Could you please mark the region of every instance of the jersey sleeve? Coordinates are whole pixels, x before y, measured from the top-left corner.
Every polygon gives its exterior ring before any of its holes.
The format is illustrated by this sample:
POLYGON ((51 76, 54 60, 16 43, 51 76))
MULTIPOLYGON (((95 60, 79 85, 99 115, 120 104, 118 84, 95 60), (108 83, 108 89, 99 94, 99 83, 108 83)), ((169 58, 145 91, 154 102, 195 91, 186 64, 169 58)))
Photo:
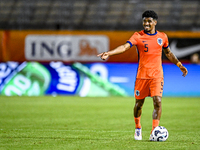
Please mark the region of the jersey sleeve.
POLYGON ((164 39, 163 48, 165 49, 169 47, 169 43, 167 35, 164 33, 164 39))
POLYGON ((130 38, 130 39, 126 42, 130 44, 130 47, 134 46, 132 45, 137 45, 137 43, 138 33, 136 31, 130 38))

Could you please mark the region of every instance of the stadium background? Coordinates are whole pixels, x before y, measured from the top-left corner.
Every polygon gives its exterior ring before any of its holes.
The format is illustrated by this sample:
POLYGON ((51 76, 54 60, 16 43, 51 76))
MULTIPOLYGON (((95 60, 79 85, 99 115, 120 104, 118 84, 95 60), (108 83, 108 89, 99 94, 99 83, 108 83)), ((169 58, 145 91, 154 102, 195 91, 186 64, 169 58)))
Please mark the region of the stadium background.
POLYGON ((29 0, 0 0, 0 7, 0 87, 1 95, 29 95, 27 96, 52 95, 105 96, 134 96, 134 83, 137 67, 137 53, 135 47, 123 54, 114 56, 105 61, 100 60, 96 55, 101 52, 107 51, 125 43, 134 32, 143 29, 141 21, 141 15, 145 10, 150 9, 155 10, 159 15, 157 30, 163 31, 168 35, 171 49, 181 62, 187 67, 189 72, 187 76, 183 78, 180 70, 175 65, 170 63, 163 54, 163 65, 165 82, 164 89, 164 96, 177 96, 182 97, 187 96, 200 97, 200 69, 199 60, 194 62, 193 58, 200 55, 200 2, 193 0, 170 0, 166 1, 128 0, 99 0, 95 1, 89 0, 37 0, 33 1, 29 0))

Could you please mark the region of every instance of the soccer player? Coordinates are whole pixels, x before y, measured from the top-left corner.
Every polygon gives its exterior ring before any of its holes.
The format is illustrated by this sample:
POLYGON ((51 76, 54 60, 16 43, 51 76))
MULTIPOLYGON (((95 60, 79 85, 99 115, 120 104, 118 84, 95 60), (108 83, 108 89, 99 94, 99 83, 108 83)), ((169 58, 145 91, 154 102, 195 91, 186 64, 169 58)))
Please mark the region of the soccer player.
MULTIPOLYGON (((152 132, 155 127, 159 125, 161 114, 161 102, 163 90, 164 81, 163 80, 162 57, 162 50, 163 50, 168 59, 173 63, 179 67, 182 72, 184 77, 187 75, 188 71, 171 51, 169 45, 168 38, 166 34, 162 32, 157 31, 155 27, 156 27, 158 16, 155 12, 151 10, 146 10, 142 15, 142 19, 144 30, 134 33, 126 43, 110 51, 99 54, 97 56, 104 60, 110 56, 122 53, 129 49, 134 45, 137 47, 138 54, 139 58, 138 57, 139 62, 136 79, 135 84, 135 88, 134 92, 135 98, 134 114, 135 128, 135 134, 134 136, 135 140, 142 140, 142 127, 140 121, 142 111, 142 107, 146 97, 151 96, 153 100, 154 109, 153 111, 152 132)), ((151 134, 150 139, 151 141, 151 134)))

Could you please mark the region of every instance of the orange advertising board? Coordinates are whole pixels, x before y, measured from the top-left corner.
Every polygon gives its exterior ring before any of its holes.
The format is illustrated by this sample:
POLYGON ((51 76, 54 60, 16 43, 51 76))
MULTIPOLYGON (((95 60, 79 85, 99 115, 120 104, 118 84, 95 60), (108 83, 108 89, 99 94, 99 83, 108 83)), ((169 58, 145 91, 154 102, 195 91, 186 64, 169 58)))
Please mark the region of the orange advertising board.
MULTIPOLYGON (((16 61, 20 62, 27 61, 40 61, 42 62, 54 60, 60 60, 66 62, 72 62, 76 61, 83 62, 95 62, 102 61, 100 58, 96 57, 96 54, 113 49, 120 45, 125 43, 132 35, 136 31, 47 31, 43 30, 39 31, 35 30, 31 30, 29 31, 0 31, 0 41, 1 39, 0 48, 0 61, 16 61)), ((138 57, 136 48, 132 47, 131 49, 122 54, 113 56, 109 58, 106 62, 137 62, 138 57)), ((200 32, 175 32, 169 31, 171 32, 165 32, 169 38, 200 38, 200 32)))

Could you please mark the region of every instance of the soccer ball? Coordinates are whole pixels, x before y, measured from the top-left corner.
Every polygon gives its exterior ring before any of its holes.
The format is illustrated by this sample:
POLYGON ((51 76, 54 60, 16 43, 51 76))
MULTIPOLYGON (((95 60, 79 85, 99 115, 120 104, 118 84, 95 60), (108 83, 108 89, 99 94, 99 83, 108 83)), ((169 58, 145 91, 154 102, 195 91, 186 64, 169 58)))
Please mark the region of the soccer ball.
POLYGON ((150 136, 150 140, 153 141, 166 141, 168 138, 169 134, 166 128, 162 126, 157 126, 152 132, 152 134, 150 136))

